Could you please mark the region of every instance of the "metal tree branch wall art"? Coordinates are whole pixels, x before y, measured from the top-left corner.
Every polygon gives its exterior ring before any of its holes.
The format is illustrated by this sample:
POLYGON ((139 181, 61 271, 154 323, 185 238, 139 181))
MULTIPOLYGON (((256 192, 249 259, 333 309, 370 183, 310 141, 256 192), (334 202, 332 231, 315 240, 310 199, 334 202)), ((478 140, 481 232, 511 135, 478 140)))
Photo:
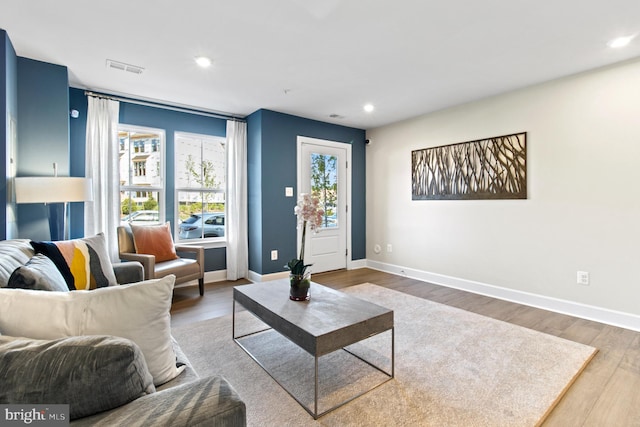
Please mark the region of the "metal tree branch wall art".
POLYGON ((526 172, 526 132, 412 151, 412 200, 508 199, 527 199, 526 172))

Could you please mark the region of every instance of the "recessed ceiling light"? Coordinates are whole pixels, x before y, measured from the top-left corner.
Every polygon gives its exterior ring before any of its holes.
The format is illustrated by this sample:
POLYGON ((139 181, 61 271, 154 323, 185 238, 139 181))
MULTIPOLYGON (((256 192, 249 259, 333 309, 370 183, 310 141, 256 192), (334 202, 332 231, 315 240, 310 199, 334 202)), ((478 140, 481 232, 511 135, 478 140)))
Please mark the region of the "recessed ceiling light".
POLYGON ((608 44, 609 47, 614 48, 619 48, 627 46, 635 36, 626 36, 624 37, 619 37, 610 41, 608 44))
POLYGON ((210 58, 204 56, 200 56, 195 58, 196 63, 201 67, 206 68, 210 66, 212 62, 210 58))
POLYGON ((369 112, 367 113, 373 112, 374 108, 373 104, 365 104, 363 108, 365 112, 369 112))

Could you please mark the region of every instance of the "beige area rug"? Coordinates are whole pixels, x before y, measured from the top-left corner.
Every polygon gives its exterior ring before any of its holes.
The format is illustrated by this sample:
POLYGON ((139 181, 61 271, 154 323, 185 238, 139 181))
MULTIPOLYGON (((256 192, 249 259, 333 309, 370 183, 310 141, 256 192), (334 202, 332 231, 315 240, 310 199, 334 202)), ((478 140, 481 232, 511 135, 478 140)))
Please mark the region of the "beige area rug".
MULTIPOLYGON (((173 334, 200 375, 221 374, 231 383, 246 404, 248 426, 533 426, 541 423, 595 354, 594 348, 370 284, 363 284, 345 289, 347 293, 394 310, 395 330, 395 378, 366 394, 315 420, 231 339, 232 317, 227 316, 173 329, 173 334)), ((255 335, 245 342, 303 402, 313 403, 313 358, 272 331, 255 335)), ((382 375, 341 350, 320 359, 321 395, 326 396, 321 405, 329 407, 354 391, 365 390, 380 381, 382 375)), ((351 350, 386 367, 390 366, 390 333, 386 332, 355 346, 351 350)), ((259 322, 246 311, 237 316, 236 327, 240 332, 260 327, 259 322)))

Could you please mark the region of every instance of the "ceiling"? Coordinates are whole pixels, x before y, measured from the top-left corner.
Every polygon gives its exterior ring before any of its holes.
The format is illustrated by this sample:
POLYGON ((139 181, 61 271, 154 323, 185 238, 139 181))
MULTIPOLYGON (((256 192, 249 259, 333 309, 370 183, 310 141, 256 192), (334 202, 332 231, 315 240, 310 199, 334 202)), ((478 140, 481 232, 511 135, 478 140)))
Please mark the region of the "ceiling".
POLYGON ((83 0, 1 0, 0 27, 6 30, 18 55, 68 67, 70 86, 205 110, 244 116, 263 108, 366 130, 470 101, 640 56, 640 35, 624 49, 610 49, 606 42, 615 37, 640 34, 640 2, 636 0, 569 0, 553 1, 527 0, 259 0, 112 0, 99 2, 83 0), (145 68, 141 75, 106 67, 107 59, 145 68), (195 65, 194 56, 208 55, 214 63, 206 70, 195 65), (362 110, 365 103, 373 103, 376 109, 369 114, 362 110))

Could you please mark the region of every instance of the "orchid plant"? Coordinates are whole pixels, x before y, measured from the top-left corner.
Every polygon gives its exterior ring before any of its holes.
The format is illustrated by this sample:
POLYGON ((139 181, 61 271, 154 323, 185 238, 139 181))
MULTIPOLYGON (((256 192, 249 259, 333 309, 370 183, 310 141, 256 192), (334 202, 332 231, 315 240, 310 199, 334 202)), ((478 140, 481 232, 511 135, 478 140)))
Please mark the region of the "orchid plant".
POLYGON ((304 265, 304 256, 307 225, 315 234, 321 226, 324 214, 324 210, 320 206, 319 199, 306 193, 304 193, 299 196, 298 202, 294 209, 294 213, 297 217, 298 221, 298 226, 302 226, 301 248, 300 249, 299 257, 291 260, 286 267, 295 275, 303 275, 307 269, 311 264, 304 265))

